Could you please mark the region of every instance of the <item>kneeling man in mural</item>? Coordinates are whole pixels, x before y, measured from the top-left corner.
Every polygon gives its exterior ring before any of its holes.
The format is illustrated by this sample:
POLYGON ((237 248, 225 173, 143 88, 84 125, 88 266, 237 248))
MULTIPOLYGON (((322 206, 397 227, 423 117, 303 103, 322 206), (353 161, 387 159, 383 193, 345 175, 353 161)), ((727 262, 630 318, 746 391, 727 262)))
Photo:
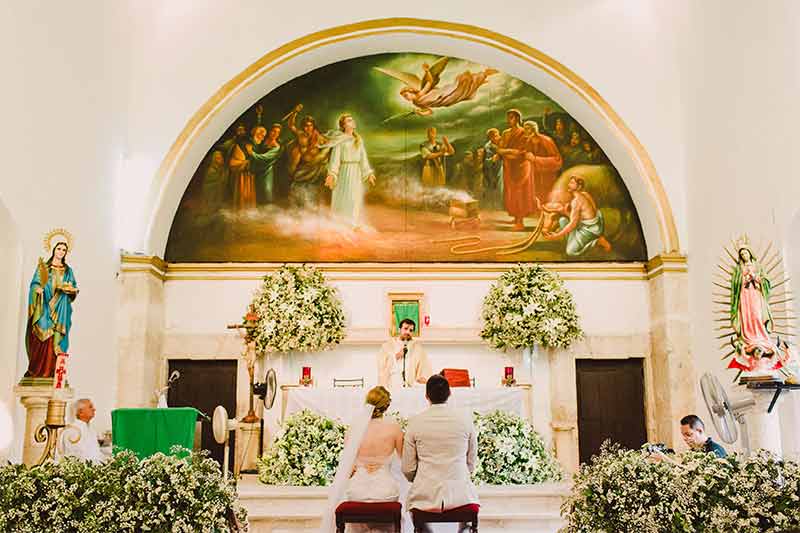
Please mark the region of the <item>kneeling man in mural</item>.
POLYGON ((542 211, 552 215, 561 214, 558 223, 561 230, 554 232, 548 229, 543 230, 543 235, 546 240, 557 240, 566 236, 567 240, 566 251, 567 255, 572 256, 581 255, 597 244, 607 252, 611 252, 612 246, 604 236, 605 225, 602 213, 598 208, 592 196, 584 190, 584 179, 574 176, 569 179, 568 190, 572 195, 572 200, 567 204, 552 206, 548 204, 541 205, 537 197, 537 203, 542 211))

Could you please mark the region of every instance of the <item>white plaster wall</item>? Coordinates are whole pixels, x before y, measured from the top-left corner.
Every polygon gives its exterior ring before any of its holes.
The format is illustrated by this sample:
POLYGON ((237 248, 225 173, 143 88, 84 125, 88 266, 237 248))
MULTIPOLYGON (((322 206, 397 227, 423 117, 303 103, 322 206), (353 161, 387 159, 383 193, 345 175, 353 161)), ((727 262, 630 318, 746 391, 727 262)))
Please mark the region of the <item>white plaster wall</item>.
MULTIPOLYGON (((480 384, 491 386, 498 383, 505 365, 520 365, 519 352, 499 353, 491 350, 476 337, 481 326, 480 309, 491 282, 483 280, 452 280, 430 281, 388 280, 376 281, 338 280, 331 283, 339 290, 348 323, 356 339, 366 337, 366 341, 347 340, 331 352, 297 355, 296 372, 303 363, 311 364, 317 377, 327 384, 334 377, 364 377, 370 384, 376 380, 375 354, 380 343, 388 337, 389 312, 388 292, 422 292, 431 321, 430 329, 423 327, 423 338, 450 339, 446 345, 434 340, 426 345, 434 370, 447 367, 468 368, 480 384)), ((216 354, 192 353, 197 349, 191 343, 170 342, 169 338, 224 336, 227 324, 238 322, 259 282, 255 280, 176 280, 167 282, 165 289, 166 354, 171 357, 179 355, 204 356, 216 354)), ((646 281, 604 281, 570 280, 566 283, 574 295, 586 334, 591 337, 602 336, 646 335, 649 329, 649 306, 646 281)), ((225 343, 226 350, 238 350, 240 345, 225 343)), ((620 353, 616 356, 642 355, 620 353)))
MULTIPOLYGON (((53 227, 66 227, 76 236, 75 246, 66 259, 74 269, 81 292, 74 306, 74 327, 71 335, 69 381, 78 396, 92 396, 98 407, 98 430, 110 428, 109 412, 115 399, 116 379, 113 320, 118 252, 115 246, 112 210, 116 134, 126 119, 125 113, 115 107, 115 86, 123 80, 113 78, 109 65, 117 58, 116 37, 104 2, 83 5, 34 1, 22 3, 0 3, 0 63, 3 67, 0 97, 3 118, 0 134, 4 162, 0 178, 0 197, 17 225, 23 272, 14 274, 15 287, 2 294, 13 298, 20 311, 24 310, 29 281, 38 257, 44 255, 41 238, 53 227)), ((8 379, 17 382, 28 364, 23 341, 25 322, 19 319, 11 336, 18 340, 8 379)), ((19 429, 24 421, 18 408, 15 423, 19 429)))
MULTIPOLYGON (((0 199, 0 259, 0 292, 3 296, 0 302, 0 418, 8 416, 16 410, 13 388, 17 366, 17 357, 20 340, 17 334, 18 324, 24 312, 19 295, 20 285, 18 281, 21 275, 21 252, 17 228, 6 207, 0 199)), ((7 456, 17 460, 17 450, 4 450, 4 442, 7 442, 6 435, 0 435, 0 461, 7 456)), ((1 431, 8 431, 4 427, 1 431)))
MULTIPOLYGON (((725 370, 720 362, 719 341, 715 339, 711 300, 712 276, 724 244, 739 233, 748 232, 753 240, 770 239, 788 255, 798 255, 796 230, 789 224, 797 211, 800 183, 793 156, 796 151, 795 125, 800 121, 800 108, 796 100, 800 84, 800 31, 800 4, 793 2, 751 3, 713 0, 693 3, 690 33, 682 51, 682 61, 690 68, 687 72, 686 139, 689 162, 686 187, 689 212, 688 224, 692 245, 690 257, 690 308, 692 327, 692 348, 699 376, 706 371, 713 371, 728 389, 739 395, 731 384, 736 372, 725 370)), ((785 417, 785 452, 796 455, 800 449, 797 425, 785 417)), ((708 416, 698 390, 698 415, 708 416)))

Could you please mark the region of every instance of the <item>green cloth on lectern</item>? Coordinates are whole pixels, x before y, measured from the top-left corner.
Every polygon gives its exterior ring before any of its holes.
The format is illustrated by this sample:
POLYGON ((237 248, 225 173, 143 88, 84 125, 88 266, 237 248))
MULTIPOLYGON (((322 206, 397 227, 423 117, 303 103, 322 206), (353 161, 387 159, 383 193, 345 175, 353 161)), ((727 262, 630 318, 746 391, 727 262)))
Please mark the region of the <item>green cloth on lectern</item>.
POLYGON ((177 408, 120 408, 112 411, 112 437, 114 449, 120 448, 133 451, 141 460, 158 452, 170 454, 173 446, 178 445, 191 451, 193 447, 195 434, 195 427, 198 411, 190 407, 181 407, 177 408))
POLYGON ((419 313, 419 302, 415 301, 405 302, 397 301, 393 303, 393 310, 395 322, 394 323, 396 330, 399 330, 399 325, 402 320, 406 318, 413 320, 416 326, 415 329, 415 333, 418 333, 420 328, 419 313))

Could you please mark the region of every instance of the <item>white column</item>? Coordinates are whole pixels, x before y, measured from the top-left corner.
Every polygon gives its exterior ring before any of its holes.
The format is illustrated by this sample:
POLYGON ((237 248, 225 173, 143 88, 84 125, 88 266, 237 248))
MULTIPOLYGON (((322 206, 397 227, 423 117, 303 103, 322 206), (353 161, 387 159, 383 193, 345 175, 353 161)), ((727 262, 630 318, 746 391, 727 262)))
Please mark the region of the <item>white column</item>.
POLYGON ((782 457, 781 428, 778 407, 787 391, 782 392, 771 413, 766 413, 776 390, 758 390, 748 389, 756 403, 749 411, 747 415, 748 431, 750 439, 750 446, 752 450, 763 449, 770 451, 777 455, 782 457))
POLYGON ((531 356, 533 360, 533 374, 532 379, 534 399, 533 404, 533 427, 541 435, 547 448, 552 450, 554 446, 553 441, 551 399, 551 383, 550 350, 545 350, 539 347, 534 347, 531 351, 531 356))

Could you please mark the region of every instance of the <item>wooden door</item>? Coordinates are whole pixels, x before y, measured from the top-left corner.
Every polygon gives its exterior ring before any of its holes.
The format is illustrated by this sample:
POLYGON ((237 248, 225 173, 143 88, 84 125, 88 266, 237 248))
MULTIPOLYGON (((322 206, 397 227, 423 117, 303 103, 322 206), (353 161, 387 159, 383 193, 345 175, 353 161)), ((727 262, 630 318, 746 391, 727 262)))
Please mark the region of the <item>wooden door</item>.
MULTIPOLYGON (((170 388, 168 395, 168 406, 173 407, 193 407, 211 417, 217 405, 222 405, 227 410, 229 418, 236 418, 236 394, 237 360, 169 360, 169 373, 178 370, 181 376, 170 388)), ((211 422, 202 418, 201 448, 210 452, 212 458, 222 464, 224 445, 219 444, 214 440, 211 422)), ((235 432, 230 432, 229 465, 232 470, 234 464, 235 432)))
POLYGON ((643 359, 631 359, 599 360, 576 360, 578 412, 579 448, 580 462, 590 461, 591 456, 599 452, 602 443, 608 439, 630 449, 638 448, 647 441, 645 416, 643 359))

